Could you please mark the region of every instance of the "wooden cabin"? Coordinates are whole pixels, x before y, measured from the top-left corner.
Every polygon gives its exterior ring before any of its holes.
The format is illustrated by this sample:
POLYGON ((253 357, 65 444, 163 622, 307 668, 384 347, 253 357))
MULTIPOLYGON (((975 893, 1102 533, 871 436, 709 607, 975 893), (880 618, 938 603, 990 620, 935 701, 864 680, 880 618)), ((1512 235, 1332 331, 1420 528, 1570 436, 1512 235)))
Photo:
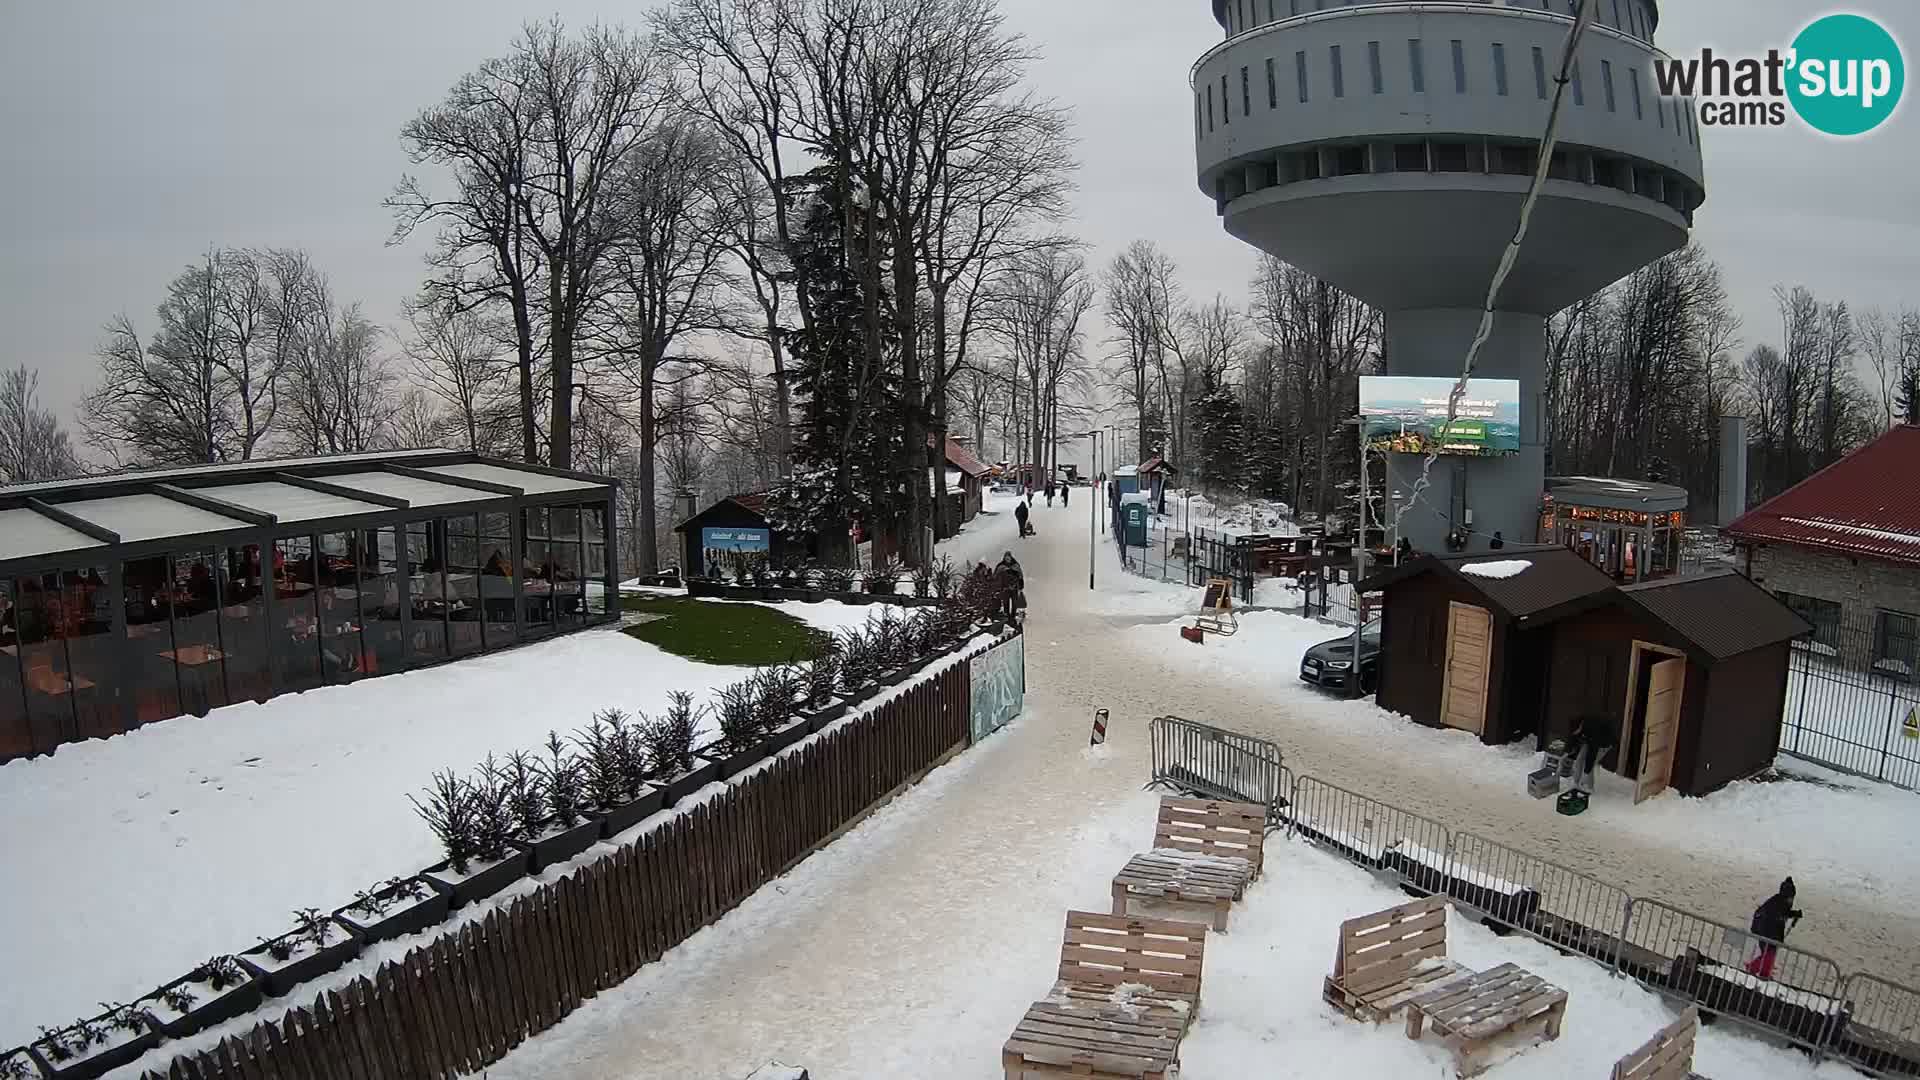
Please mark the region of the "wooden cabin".
POLYGON ((1636 802, 1670 786, 1686 795, 1702 795, 1766 769, 1778 752, 1792 641, 1814 628, 1773 596, 1740 575, 1730 571, 1709 575, 1666 579, 1612 590, 1602 603, 1559 620, 1554 627, 1544 741, 1567 733, 1579 715, 1599 713, 1618 718, 1620 747, 1600 764, 1637 781, 1636 802))
POLYGON ((1424 725, 1469 730, 1491 746, 1538 734, 1547 699, 1554 622, 1591 605, 1615 587, 1610 577, 1565 547, 1542 545, 1466 554, 1420 555, 1361 581, 1363 592, 1384 592, 1377 702, 1424 725))

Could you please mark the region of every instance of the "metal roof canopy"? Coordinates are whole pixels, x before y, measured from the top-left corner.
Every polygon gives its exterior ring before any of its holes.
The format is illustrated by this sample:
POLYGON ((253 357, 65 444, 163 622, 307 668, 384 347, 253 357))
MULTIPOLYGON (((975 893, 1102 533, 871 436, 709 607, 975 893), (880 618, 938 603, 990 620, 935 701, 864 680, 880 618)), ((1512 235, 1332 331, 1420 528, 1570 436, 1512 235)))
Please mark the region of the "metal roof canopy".
POLYGON ((1569 476, 1546 478, 1549 493, 1557 504, 1562 504, 1653 513, 1687 510, 1689 499, 1687 491, 1677 486, 1654 482, 1600 477, 1569 476))
POLYGON ((618 485, 612 478, 443 450, 419 450, 314 458, 282 459, 125 473, 0 488, 0 574, 56 567, 70 561, 91 564, 142 554, 271 533, 323 532, 428 517, 504 503, 544 504, 612 497, 618 485))

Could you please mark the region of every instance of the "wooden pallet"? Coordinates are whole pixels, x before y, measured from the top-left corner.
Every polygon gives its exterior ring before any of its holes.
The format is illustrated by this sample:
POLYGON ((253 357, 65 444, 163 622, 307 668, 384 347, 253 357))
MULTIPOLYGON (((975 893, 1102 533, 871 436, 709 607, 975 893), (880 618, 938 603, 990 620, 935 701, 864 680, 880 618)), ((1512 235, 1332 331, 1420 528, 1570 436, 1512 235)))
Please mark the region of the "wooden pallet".
POLYGON ((1610 1080, 1704 1080, 1690 1070, 1698 1025, 1698 1011, 1690 1005, 1678 1019, 1653 1036, 1648 1042, 1619 1060, 1610 1074, 1610 1080))
POLYGON ((1497 1041, 1542 1032, 1549 1041, 1560 1036, 1567 1000, 1567 992, 1509 962, 1418 995, 1407 1002, 1406 1032, 1409 1039, 1419 1039, 1426 1025, 1454 1051, 1457 1076, 1464 1078, 1477 1075, 1489 1066, 1488 1055, 1497 1041))
POLYGON ((1165 796, 1160 800, 1153 842, 1153 848, 1191 852, 1199 854, 1244 859, 1250 866, 1248 881, 1257 880, 1262 872, 1267 808, 1256 803, 1165 796))
POLYGON ((1201 855, 1176 849, 1159 849, 1133 856, 1112 882, 1112 914, 1126 916, 1130 899, 1139 898, 1167 904, 1201 908, 1208 912, 1213 930, 1226 931, 1230 904, 1241 897, 1252 869, 1244 858, 1201 855))
POLYGON ((1323 998, 1350 1018, 1377 1023, 1387 1020, 1411 998, 1464 977, 1466 970, 1446 958, 1446 902, 1437 895, 1410 903, 1344 921, 1340 928, 1333 973, 1323 981, 1323 998))
POLYGON ((1176 1019, 1149 1011, 1108 1006, 1066 1005, 1043 1001, 1033 1004, 1003 1047, 1002 1058, 1005 1080, 1044 1080, 1065 1076, 1114 1080, 1170 1080, 1174 1073, 1182 1027, 1176 1019))
POLYGON ((1206 927, 1195 923, 1071 911, 1066 916, 1058 978, 1047 999, 1055 1004, 1103 1007, 1120 1003, 1177 1021, 1183 1031, 1197 1013, 1203 972, 1206 927))

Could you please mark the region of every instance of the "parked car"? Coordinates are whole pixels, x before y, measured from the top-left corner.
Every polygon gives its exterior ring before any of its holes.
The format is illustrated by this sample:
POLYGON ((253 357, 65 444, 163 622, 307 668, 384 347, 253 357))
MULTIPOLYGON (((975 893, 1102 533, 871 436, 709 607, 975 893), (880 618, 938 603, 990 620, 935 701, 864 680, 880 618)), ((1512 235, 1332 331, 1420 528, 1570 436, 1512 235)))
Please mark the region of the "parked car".
MULTIPOLYGON (((1312 646, 1303 654, 1300 671, 1301 680, 1323 688, 1346 690, 1353 673, 1354 638, 1350 633, 1312 646)), ((1364 626, 1360 634, 1359 685, 1362 693, 1371 693, 1377 684, 1378 664, 1381 647, 1381 621, 1375 618, 1364 626)))

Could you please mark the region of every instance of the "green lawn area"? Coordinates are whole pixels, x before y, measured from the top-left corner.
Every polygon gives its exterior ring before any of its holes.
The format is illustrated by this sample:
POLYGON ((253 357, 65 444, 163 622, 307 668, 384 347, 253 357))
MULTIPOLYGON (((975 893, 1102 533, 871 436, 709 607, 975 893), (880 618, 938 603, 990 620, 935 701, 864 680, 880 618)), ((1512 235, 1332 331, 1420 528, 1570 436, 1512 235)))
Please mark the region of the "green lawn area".
POLYGON ((780 611, 752 603, 708 602, 679 597, 627 596, 621 599, 622 610, 666 616, 627 628, 624 633, 696 662, 741 666, 756 666, 812 658, 827 639, 825 634, 780 611))

